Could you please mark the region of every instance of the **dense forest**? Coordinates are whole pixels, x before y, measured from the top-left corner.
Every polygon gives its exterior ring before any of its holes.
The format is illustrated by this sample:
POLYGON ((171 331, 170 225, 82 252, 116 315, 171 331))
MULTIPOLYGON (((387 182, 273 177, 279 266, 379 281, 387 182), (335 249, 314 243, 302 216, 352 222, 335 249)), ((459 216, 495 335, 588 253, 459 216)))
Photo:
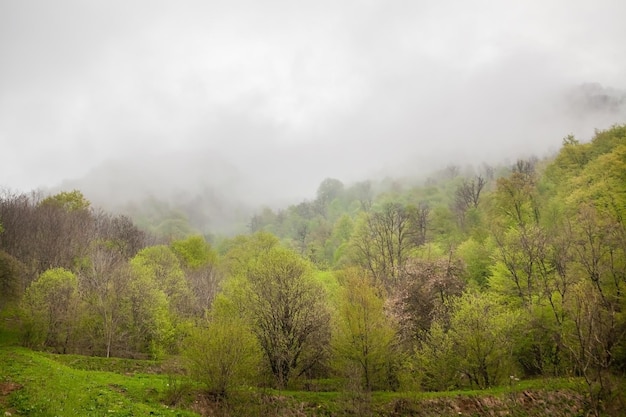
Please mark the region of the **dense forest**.
POLYGON ((569 135, 556 155, 543 159, 523 158, 508 166, 448 167, 423 180, 365 181, 348 185, 330 177, 321 183, 314 198, 281 210, 261 209, 248 221, 249 234, 224 237, 196 232, 184 217, 155 216, 153 220, 99 211, 77 190, 48 195, 5 192, 0 196, 0 325, 19 330, 21 343, 31 349, 107 357, 142 358, 181 357, 187 374, 215 395, 225 397, 242 387, 313 389, 326 381, 352 391, 440 391, 498 386, 529 378, 580 376, 587 384, 590 407, 598 413, 617 392, 626 368, 626 125, 616 125, 583 144, 569 135))

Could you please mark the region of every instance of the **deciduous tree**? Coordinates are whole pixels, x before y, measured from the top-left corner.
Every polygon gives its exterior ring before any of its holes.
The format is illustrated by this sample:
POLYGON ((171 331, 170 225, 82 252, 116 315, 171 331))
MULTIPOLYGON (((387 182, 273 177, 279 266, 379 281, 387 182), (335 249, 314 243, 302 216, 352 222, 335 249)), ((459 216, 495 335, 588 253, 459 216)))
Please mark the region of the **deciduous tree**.
POLYGON ((149 247, 143 249, 131 260, 131 264, 135 272, 139 274, 148 274, 150 278, 167 297, 170 305, 174 313, 182 317, 189 315, 192 307, 189 302, 191 294, 178 259, 169 247, 164 245, 158 245, 149 247))
POLYGON ((396 329, 392 318, 386 315, 384 309, 384 299, 380 297, 376 288, 371 285, 371 281, 366 272, 357 268, 350 268, 341 273, 340 280, 343 285, 337 314, 332 346, 339 363, 341 371, 345 372, 353 367, 357 368, 362 381, 363 388, 367 390, 391 388, 391 364, 395 358, 394 350, 396 339, 396 329))
POLYGON ((275 246, 252 260, 244 274, 247 286, 239 302, 251 321, 253 330, 259 342, 277 386, 284 388, 292 377, 304 374, 325 357, 329 339, 329 316, 322 287, 313 279, 310 266, 295 253, 275 246))
POLYGON ((376 282, 390 288, 397 284, 410 250, 416 245, 412 237, 416 233, 412 223, 414 213, 410 208, 398 203, 387 203, 379 210, 363 214, 357 224, 355 232, 352 237, 352 243, 356 256, 356 260, 359 265, 368 270, 376 282))
POLYGON ((202 236, 196 235, 183 240, 179 240, 172 242, 171 246, 173 251, 179 259, 190 290, 193 295, 193 300, 189 299, 189 303, 193 305, 193 310, 196 315, 201 315, 208 311, 217 292, 221 274, 218 269, 218 257, 216 253, 202 236))
POLYGON ((76 315, 78 303, 78 279, 72 272, 62 268, 55 268, 46 271, 28 287, 22 301, 22 309, 23 313, 25 342, 29 345, 35 347, 49 347, 66 354, 71 345, 77 321, 76 315))
POLYGON ((19 300, 23 293, 25 280, 25 266, 15 258, 4 251, 0 251, 0 312, 9 305, 14 303, 19 300))
POLYGON ((473 385, 484 388, 500 384, 512 373, 512 351, 515 341, 515 331, 519 318, 519 311, 508 309, 485 294, 477 294, 467 293, 453 302, 452 313, 450 320, 450 331, 456 353, 460 359, 460 369, 473 385))

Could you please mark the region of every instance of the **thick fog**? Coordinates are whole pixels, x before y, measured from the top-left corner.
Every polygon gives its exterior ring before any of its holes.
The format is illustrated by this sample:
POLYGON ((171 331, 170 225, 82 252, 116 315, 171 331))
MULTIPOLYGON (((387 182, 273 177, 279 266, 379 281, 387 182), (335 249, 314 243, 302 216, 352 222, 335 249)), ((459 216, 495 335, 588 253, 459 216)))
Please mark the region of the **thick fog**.
POLYGON ((560 0, 492 1, 488 0, 396 1, 370 0, 348 1, 88 1, 6 0, 0 1, 0 186, 26 191, 36 188, 80 187, 89 198, 102 201, 137 197, 145 193, 207 193, 237 203, 253 205, 313 196, 318 183, 328 176, 348 182, 375 176, 420 174, 450 163, 496 162, 524 155, 540 155, 557 150, 563 137, 571 133, 587 141, 596 129, 626 122, 626 2, 615 0, 560 0))

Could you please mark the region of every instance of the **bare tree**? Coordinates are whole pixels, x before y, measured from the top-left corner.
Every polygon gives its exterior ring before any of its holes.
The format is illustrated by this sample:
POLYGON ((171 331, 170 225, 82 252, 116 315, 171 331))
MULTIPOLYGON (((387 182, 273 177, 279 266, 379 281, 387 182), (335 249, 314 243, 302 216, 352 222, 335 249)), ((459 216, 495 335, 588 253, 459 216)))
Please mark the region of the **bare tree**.
POLYGON ((427 234, 429 226, 430 220, 430 208, 427 203, 421 202, 415 209, 413 215, 413 243, 417 246, 424 245, 427 241, 427 234))
POLYGON ((389 288, 397 283, 410 249, 414 246, 412 223, 414 216, 410 209, 398 203, 388 203, 383 206, 381 210, 365 214, 360 228, 354 235, 353 244, 358 254, 358 262, 365 268, 370 271, 375 280, 389 288))
POLYGON ((461 227, 464 227, 466 213, 469 208, 477 208, 479 203, 480 195, 487 181, 480 175, 470 180, 464 180, 462 184, 457 189, 455 193, 455 198, 453 208, 457 215, 461 227))
POLYGON ((626 324, 619 319, 619 307, 614 305, 607 305, 594 284, 588 281, 580 283, 575 290, 569 306, 568 312, 574 323, 573 330, 565 340, 565 344, 571 353, 577 370, 584 378, 587 385, 591 401, 592 412, 597 416, 601 415, 604 401, 608 399, 617 387, 610 370, 614 362, 617 343, 626 337, 626 324))

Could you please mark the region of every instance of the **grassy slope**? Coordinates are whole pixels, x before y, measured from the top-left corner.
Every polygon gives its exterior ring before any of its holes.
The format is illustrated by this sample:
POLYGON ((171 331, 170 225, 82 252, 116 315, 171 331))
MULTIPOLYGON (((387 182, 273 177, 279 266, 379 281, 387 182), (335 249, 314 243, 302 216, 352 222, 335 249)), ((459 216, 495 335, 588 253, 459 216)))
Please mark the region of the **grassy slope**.
MULTIPOLYGON (((152 361, 94 358, 75 355, 55 355, 33 351, 16 346, 15 337, 0 330, 0 416, 7 412, 13 415, 44 416, 195 416, 199 415, 179 408, 169 407, 163 404, 171 393, 175 380, 159 373, 163 364, 152 361)), ((545 380, 522 381, 514 385, 490 390, 437 393, 400 393, 378 392, 371 394, 364 393, 251 390, 235 393, 227 404, 204 399, 191 393, 184 397, 187 405, 196 400, 194 408, 208 415, 235 416, 242 415, 317 416, 370 415, 376 416, 505 415, 513 416, 576 415, 584 408, 581 381, 574 379, 545 380)))
POLYGON ((164 416, 197 416, 197 414, 169 407, 162 403, 172 391, 169 385, 173 382, 172 378, 154 373, 159 370, 156 362, 85 357, 77 355, 55 355, 33 351, 17 346, 17 334, 4 330, 0 327, 0 416, 141 416, 145 415, 164 416))
POLYGON ((137 374, 124 375, 115 372, 99 371, 90 371, 72 368, 51 356, 15 347, 0 347, 0 363, 1 369, 0 384, 15 388, 22 387, 0 398, 0 410, 8 411, 14 415, 45 416, 79 416, 83 415, 96 416, 122 416, 145 415, 168 416, 191 416, 196 414, 170 408, 160 403, 168 389, 169 378, 161 375, 137 374))

